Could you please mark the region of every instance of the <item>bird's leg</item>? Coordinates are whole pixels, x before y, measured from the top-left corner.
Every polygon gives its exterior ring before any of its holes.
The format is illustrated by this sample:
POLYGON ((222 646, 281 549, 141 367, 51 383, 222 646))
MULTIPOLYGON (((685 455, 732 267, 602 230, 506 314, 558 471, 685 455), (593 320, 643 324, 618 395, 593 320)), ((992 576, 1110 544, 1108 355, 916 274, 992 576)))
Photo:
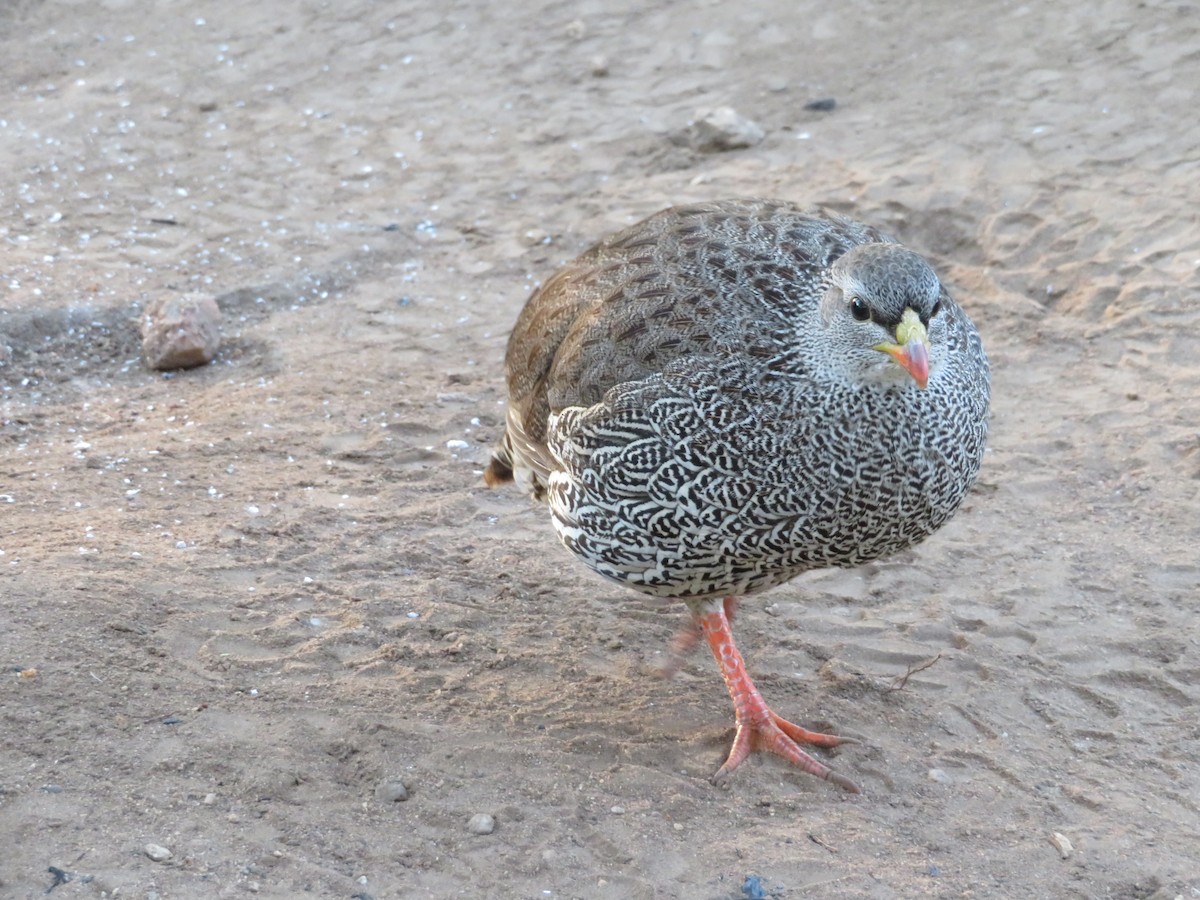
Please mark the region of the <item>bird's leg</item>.
MULTIPOLYGON (((703 633, 699 618, 694 615, 689 623, 675 635, 670 644, 668 662, 657 671, 657 675, 664 678, 671 678, 681 667, 698 643, 703 633)), ((733 623, 740 599, 735 596, 726 596, 723 601, 724 612, 729 624, 733 623)))
POLYGON ((736 647, 724 605, 714 600, 693 606, 694 617, 718 664, 734 705, 737 729, 732 748, 726 761, 713 777, 714 784, 723 781, 755 750, 767 750, 781 756, 805 771, 853 793, 860 793, 860 789, 849 779, 835 772, 800 749, 798 744, 805 743, 823 747, 834 747, 854 740, 823 733, 809 731, 780 717, 769 708, 747 672, 741 655, 736 647))

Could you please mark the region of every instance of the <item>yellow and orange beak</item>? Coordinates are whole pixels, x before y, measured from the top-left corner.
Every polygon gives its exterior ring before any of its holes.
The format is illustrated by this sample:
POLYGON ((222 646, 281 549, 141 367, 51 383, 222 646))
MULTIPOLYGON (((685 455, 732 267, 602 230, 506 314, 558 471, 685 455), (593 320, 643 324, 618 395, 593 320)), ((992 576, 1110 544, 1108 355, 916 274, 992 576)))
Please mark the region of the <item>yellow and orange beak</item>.
POLYGON ((929 375, 929 357, 927 332, 917 313, 911 309, 906 309, 896 330, 896 343, 884 342, 874 345, 873 349, 886 353, 907 371, 921 389, 926 389, 929 375))

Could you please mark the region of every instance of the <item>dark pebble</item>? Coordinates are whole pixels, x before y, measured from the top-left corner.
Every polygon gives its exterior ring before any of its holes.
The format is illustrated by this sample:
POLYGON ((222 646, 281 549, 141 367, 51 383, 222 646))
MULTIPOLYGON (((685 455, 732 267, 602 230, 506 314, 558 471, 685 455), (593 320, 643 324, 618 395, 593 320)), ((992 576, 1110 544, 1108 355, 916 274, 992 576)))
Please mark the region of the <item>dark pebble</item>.
POLYGON ((812 101, 806 104, 804 108, 810 111, 831 111, 836 108, 837 102, 835 98, 824 98, 812 101))

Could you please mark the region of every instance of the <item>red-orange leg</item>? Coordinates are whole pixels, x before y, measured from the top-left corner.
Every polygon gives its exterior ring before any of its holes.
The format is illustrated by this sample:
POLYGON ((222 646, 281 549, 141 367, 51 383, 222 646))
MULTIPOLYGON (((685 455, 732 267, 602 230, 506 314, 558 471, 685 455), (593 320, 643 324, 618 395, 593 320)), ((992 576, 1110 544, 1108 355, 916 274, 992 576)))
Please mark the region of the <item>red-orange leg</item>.
POLYGON ((812 775, 835 784, 852 793, 862 792, 853 781, 835 772, 800 749, 798 744, 803 743, 824 747, 833 747, 855 741, 828 734, 809 731, 780 717, 769 708, 747 672, 741 655, 736 646, 724 605, 714 601, 693 608, 697 622, 718 664, 734 705, 737 729, 732 748, 726 761, 713 777, 714 784, 723 781, 755 750, 765 750, 775 753, 812 775))
MULTIPOLYGON (((657 670, 657 674, 664 678, 670 678, 679 670, 698 643, 703 633, 699 618, 694 616, 688 624, 677 633, 670 644, 668 661, 663 667, 657 670)), ((723 599, 723 608, 729 624, 733 623, 739 602, 739 597, 729 596, 723 599)))

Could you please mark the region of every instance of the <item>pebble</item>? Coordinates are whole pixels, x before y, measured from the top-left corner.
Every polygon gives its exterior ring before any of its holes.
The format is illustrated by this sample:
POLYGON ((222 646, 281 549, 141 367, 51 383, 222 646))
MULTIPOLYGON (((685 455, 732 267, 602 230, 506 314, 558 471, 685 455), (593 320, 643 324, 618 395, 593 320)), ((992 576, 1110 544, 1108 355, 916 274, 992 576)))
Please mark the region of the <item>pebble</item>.
POLYGON ((952 780, 948 774, 943 770, 939 768, 930 768, 927 773, 929 780, 939 783, 948 784, 952 780))
POLYGON ((550 244, 552 241, 551 235, 543 229, 534 227, 525 231, 521 237, 522 243, 526 246, 531 247, 550 244))
POLYGON ((730 107, 718 107, 713 109, 699 110, 682 135, 683 142, 701 152, 720 152, 750 147, 759 144, 765 137, 765 131, 756 123, 744 117, 730 107))
POLYGON ((1066 836, 1058 832, 1053 832, 1050 842, 1058 851, 1062 859, 1067 859, 1073 854, 1073 846, 1066 836))
POLYGON ((831 111, 836 108, 837 102, 835 98, 821 98, 805 104, 805 109, 811 111, 831 111))
POLYGON ((160 297, 147 304, 141 319, 141 332, 143 340, 143 358, 150 369, 163 370, 194 367, 208 363, 214 358, 220 345, 220 330, 221 312, 216 302, 210 295, 193 293, 183 295, 173 294, 160 297))
POLYGON ((485 835, 490 834, 494 831, 495 825, 495 820, 493 816, 483 813, 479 813, 472 816, 468 823, 467 828, 470 833, 477 835, 485 835))
POLYGON ((408 792, 405 784, 400 779, 388 778, 380 782, 375 789, 375 798, 385 803, 405 801, 408 799, 408 792))
POLYGON ((145 845, 144 851, 147 857, 153 861, 158 862, 163 862, 170 859, 173 855, 170 850, 157 844, 150 843, 145 845))

